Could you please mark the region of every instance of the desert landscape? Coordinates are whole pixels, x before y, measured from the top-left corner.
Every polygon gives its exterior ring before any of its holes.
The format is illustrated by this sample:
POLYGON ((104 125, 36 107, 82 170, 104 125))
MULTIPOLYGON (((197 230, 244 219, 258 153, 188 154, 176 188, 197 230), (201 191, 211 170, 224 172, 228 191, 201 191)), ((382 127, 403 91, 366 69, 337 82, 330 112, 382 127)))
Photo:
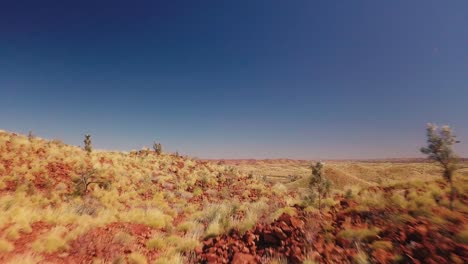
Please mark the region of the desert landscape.
POLYGON ((134 264, 155 263, 466 263, 468 248, 468 163, 462 162, 454 177, 457 192, 452 211, 449 207, 449 189, 437 164, 422 160, 370 161, 327 161, 323 163, 323 176, 332 184, 319 202, 310 185, 313 161, 280 159, 260 160, 199 160, 165 152, 156 144, 154 150, 146 149, 129 152, 106 152, 84 147, 67 145, 60 141, 0 131, 0 263, 130 263, 134 264))
POLYGON ((319 1, 309 0, 146 0, 132 1, 110 0, 14 0, 0 3, 0 264, 374 264, 468 264, 468 0, 319 1))

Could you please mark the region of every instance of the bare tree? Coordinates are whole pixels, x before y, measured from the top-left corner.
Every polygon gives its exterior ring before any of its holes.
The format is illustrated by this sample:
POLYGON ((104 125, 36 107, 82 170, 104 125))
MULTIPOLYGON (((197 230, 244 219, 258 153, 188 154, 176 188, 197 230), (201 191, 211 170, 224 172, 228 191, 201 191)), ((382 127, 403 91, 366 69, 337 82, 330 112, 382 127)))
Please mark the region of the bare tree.
POLYGON ((79 176, 74 179, 75 185, 76 183, 76 188, 75 193, 82 196, 86 195, 88 191, 88 187, 92 184, 98 184, 98 186, 103 187, 107 187, 109 186, 109 182, 105 180, 102 176, 99 175, 96 169, 87 169, 80 173, 79 176))
POLYGON ((459 160, 457 156, 453 150, 453 145, 460 142, 456 140, 456 137, 453 133, 451 128, 446 125, 439 128, 434 124, 429 123, 426 130, 427 134, 427 146, 421 148, 421 152, 427 155, 429 159, 435 161, 442 167, 443 171, 443 176, 445 180, 449 183, 450 187, 450 209, 453 210, 453 202, 455 198, 455 193, 456 191, 453 185, 453 177, 454 173, 458 168, 458 164, 459 160))

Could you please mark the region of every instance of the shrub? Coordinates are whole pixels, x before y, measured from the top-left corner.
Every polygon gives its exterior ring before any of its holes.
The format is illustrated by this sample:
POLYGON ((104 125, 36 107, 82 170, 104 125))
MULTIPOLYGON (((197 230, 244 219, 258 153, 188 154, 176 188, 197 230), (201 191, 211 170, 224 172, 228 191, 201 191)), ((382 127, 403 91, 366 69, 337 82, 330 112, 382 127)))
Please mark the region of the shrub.
POLYGON ((314 195, 311 197, 318 197, 318 203, 319 211, 321 211, 321 205, 322 199, 324 199, 328 194, 330 190, 331 184, 331 182, 325 178, 322 172, 323 167, 323 163, 319 162, 315 163, 317 164, 311 166, 312 172, 311 178, 309 184, 311 192, 314 195))
POLYGON ((34 138, 33 132, 30 130, 28 134, 28 138, 29 142, 33 142, 32 141, 34 138))
POLYGON ((89 155, 92 151, 91 138, 91 135, 87 134, 85 136, 84 142, 85 146, 84 144, 84 149, 89 155))
POLYGON ((428 159, 435 161, 442 167, 443 171, 443 176, 445 180, 449 183, 450 187, 450 209, 453 210, 453 201, 455 197, 455 190, 453 184, 453 176, 454 172, 458 169, 458 159, 454 152, 452 148, 454 144, 459 143, 456 139, 456 137, 449 126, 443 126, 439 129, 436 125, 432 124, 427 124, 427 147, 422 147, 421 150, 422 153, 428 155, 428 159))
POLYGON ((156 154, 157 153, 159 156, 162 152, 162 145, 159 143, 154 142, 153 144, 153 148, 156 154))

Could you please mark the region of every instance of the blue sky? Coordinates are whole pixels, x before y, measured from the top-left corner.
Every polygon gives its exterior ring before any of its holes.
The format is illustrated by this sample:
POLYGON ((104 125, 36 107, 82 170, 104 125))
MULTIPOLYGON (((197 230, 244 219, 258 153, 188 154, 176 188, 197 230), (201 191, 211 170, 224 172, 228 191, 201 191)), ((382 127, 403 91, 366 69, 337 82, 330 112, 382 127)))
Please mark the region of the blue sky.
POLYGON ((105 149, 129 150, 151 145, 153 140, 159 140, 167 150, 204 158, 362 158, 417 157, 421 146, 425 143, 425 123, 430 122, 451 125, 462 142, 456 147, 461 156, 468 156, 468 1, 246 1, 11 1, 0 6, 0 129, 26 133, 30 130, 44 138, 58 138, 70 144, 81 145, 84 133, 92 133, 94 147, 105 149))

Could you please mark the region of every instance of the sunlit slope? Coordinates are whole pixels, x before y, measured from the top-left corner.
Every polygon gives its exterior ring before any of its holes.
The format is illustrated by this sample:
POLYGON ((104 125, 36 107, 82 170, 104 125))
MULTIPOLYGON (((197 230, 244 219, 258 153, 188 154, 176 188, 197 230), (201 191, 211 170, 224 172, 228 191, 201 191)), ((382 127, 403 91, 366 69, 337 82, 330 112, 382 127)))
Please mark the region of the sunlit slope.
POLYGON ((177 260, 185 262, 204 236, 219 234, 233 227, 248 228, 257 222, 261 212, 275 209, 284 205, 284 197, 271 190, 271 185, 228 168, 167 153, 159 155, 149 150, 134 151, 129 153, 117 152, 94 151, 88 154, 79 147, 67 145, 57 140, 52 141, 0 131, 0 263, 30 258, 32 262, 75 263, 98 261, 110 262, 122 260, 145 259, 151 261, 162 259, 172 263, 177 260), (76 192, 81 180, 91 170, 99 183, 89 185, 87 193, 76 192), (217 214, 232 207, 241 216, 222 223, 217 214))

